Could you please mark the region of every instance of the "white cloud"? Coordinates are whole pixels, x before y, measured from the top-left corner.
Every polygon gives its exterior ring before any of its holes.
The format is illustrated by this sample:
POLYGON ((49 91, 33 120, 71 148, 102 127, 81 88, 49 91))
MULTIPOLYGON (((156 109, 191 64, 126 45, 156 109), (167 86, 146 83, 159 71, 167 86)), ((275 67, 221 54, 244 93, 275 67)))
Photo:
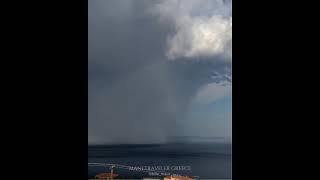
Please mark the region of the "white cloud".
POLYGON ((168 37, 168 49, 167 54, 168 58, 172 60, 178 58, 183 57, 187 58, 215 56, 216 55, 223 55, 231 58, 232 25, 231 3, 225 3, 221 0, 165 0, 155 6, 155 13, 159 14, 161 20, 167 20, 171 21, 175 24, 176 32, 172 36, 168 37))

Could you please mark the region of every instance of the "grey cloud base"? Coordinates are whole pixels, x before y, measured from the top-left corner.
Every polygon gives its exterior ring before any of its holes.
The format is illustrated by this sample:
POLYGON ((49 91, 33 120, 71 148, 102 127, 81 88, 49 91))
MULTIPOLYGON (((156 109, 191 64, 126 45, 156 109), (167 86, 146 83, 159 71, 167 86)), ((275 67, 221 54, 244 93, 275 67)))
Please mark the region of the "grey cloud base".
POLYGON ((198 58, 178 58, 173 61, 168 60, 167 54, 167 37, 175 34, 175 24, 168 21, 160 21, 158 16, 149 12, 158 1, 147 1, 89 0, 89 76, 88 99, 89 103, 88 132, 88 143, 111 143, 115 144, 122 143, 165 143, 171 137, 179 134, 179 126, 183 121, 186 112, 192 99, 203 85, 215 82, 231 82, 231 58, 218 55, 198 58))

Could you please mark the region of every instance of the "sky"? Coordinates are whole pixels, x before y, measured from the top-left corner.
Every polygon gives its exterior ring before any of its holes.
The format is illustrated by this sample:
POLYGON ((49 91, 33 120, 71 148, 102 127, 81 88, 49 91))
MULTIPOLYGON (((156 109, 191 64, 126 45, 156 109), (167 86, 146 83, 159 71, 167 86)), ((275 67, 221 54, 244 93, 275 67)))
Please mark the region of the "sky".
POLYGON ((231 98, 232 31, 232 17, 231 10, 232 2, 227 0, 103 0, 88 0, 88 7, 88 75, 89 82, 88 93, 88 144, 130 144, 165 143, 177 136, 215 137, 231 137, 231 98))

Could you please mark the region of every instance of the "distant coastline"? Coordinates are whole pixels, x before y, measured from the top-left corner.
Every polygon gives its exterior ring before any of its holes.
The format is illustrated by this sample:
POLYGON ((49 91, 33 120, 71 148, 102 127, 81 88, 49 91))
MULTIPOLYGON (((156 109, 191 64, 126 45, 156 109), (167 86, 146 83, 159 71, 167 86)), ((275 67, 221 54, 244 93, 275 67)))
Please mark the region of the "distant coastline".
POLYGON ((146 146, 150 147, 151 146, 155 146, 167 144, 176 144, 180 143, 187 144, 209 143, 217 143, 228 144, 232 144, 232 140, 231 137, 208 137, 190 136, 170 136, 166 142, 156 143, 151 143, 153 142, 147 143, 131 143, 133 142, 127 143, 123 142, 119 143, 115 142, 95 142, 97 143, 92 142, 88 143, 88 146, 114 146, 125 147, 146 146))

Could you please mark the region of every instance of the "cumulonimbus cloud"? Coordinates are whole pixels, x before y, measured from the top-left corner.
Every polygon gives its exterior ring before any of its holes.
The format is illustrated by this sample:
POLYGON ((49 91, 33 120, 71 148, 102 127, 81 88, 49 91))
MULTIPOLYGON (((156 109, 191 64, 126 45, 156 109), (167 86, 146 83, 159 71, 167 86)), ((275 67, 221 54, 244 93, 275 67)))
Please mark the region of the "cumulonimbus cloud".
POLYGON ((175 32, 173 35, 169 35, 167 39, 168 46, 167 55, 168 59, 173 60, 179 58, 211 57, 217 55, 227 56, 227 60, 231 58, 232 25, 231 6, 231 1, 215 0, 165 0, 155 5, 153 13, 159 14, 161 20, 168 20, 175 24, 175 32))
POLYGON ((173 136, 179 135, 183 131, 185 115, 189 110, 189 106, 194 97, 198 103, 204 104, 212 102, 225 95, 226 88, 222 85, 222 81, 231 81, 229 61, 223 61, 224 57, 210 58, 216 55, 226 54, 231 32, 229 32, 231 24, 230 4, 226 4, 219 0, 161 0, 155 1, 145 0, 130 2, 114 0, 94 0, 89 2, 89 72, 88 103, 88 144, 149 143, 165 143, 173 136), (202 56, 209 56, 208 61, 166 61, 165 55, 170 59, 186 58, 191 59, 202 56), (152 17, 146 10, 150 8, 156 14, 152 17), (160 22, 156 21, 160 18, 160 22))

